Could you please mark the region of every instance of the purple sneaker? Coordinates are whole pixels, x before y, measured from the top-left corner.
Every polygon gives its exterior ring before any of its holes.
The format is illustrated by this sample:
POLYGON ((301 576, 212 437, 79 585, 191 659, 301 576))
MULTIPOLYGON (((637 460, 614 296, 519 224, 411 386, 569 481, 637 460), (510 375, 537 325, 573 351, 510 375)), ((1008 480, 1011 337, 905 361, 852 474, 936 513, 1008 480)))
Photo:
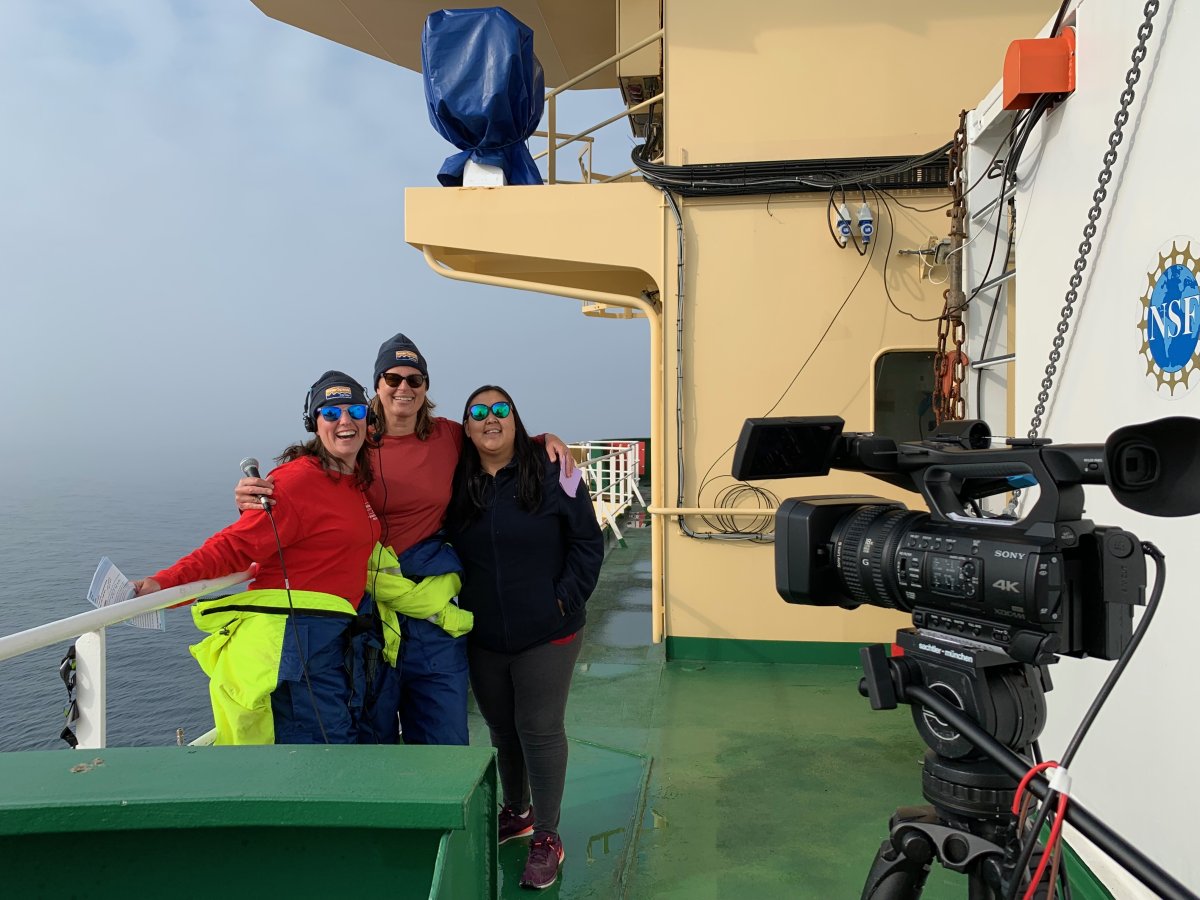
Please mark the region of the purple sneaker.
POLYGON ((524 871, 519 884, 524 888, 543 889, 553 885, 557 879, 560 866, 565 855, 561 840, 557 834, 546 832, 538 832, 533 839, 524 871))
POLYGON ((512 839, 528 836, 533 833, 533 811, 531 806, 522 814, 517 814, 515 805, 509 804, 502 807, 498 815, 498 844, 501 845, 512 839))

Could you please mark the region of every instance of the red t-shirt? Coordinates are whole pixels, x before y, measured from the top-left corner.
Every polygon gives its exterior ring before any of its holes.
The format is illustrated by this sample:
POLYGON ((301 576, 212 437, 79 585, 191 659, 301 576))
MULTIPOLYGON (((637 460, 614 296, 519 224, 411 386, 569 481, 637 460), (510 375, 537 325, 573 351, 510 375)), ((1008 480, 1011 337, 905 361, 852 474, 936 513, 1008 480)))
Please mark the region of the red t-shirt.
POLYGON ((435 416, 433 432, 427 440, 422 441, 414 434, 384 437, 372 457, 374 480, 367 493, 370 504, 378 513, 382 522, 382 542, 399 554, 435 533, 442 525, 451 497, 453 474, 461 452, 464 436, 461 424, 435 416))
MULTIPOLYGON (((331 477, 314 457, 304 457, 282 465, 270 473, 275 485, 273 513, 292 589, 327 593, 346 599, 357 608, 366 585, 367 565, 373 548, 380 535, 380 523, 353 476, 331 477)), ((258 589, 283 589, 284 583, 278 549, 270 520, 264 510, 248 510, 234 523, 209 538, 201 547, 152 577, 164 588, 244 570, 253 562, 260 566, 251 587, 258 589)))

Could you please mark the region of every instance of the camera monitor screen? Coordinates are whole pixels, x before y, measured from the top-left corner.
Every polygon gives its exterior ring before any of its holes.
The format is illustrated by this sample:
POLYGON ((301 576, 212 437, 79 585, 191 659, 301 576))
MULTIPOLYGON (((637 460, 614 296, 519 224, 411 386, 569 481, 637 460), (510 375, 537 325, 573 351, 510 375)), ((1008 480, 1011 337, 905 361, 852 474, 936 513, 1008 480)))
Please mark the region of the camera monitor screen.
POLYGON ((842 418, 835 416, 790 417, 747 419, 740 435, 733 463, 732 474, 735 479, 746 481, 824 475, 828 473, 835 449, 845 424, 842 418))

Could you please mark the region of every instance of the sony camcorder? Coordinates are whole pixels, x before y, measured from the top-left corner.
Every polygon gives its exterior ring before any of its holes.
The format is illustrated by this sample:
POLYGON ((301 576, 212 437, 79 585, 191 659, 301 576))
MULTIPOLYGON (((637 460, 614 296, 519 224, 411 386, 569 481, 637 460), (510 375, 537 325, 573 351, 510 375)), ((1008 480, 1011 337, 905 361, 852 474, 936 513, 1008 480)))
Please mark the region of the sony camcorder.
POLYGON ((1145 602, 1146 568, 1141 542, 1131 532, 1084 519, 1084 484, 1105 485, 1125 507, 1158 517, 1200 513, 1200 420, 1178 417, 1118 429, 1104 444, 1055 445, 1044 439, 1008 439, 1003 447, 993 447, 989 427, 979 419, 943 423, 931 438, 908 444, 870 433, 845 433, 839 416, 748 419, 741 433, 733 466, 734 478, 747 481, 828 474, 830 468, 858 471, 922 495, 930 512, 910 511, 900 502, 875 496, 813 496, 787 499, 776 513, 776 589, 787 602, 853 608, 865 604, 911 612, 916 627, 1000 648, 1015 660, 1040 664, 1057 654, 1117 659, 1131 639, 1133 606, 1145 602), (1018 490, 1035 493, 1024 516, 985 513, 979 501, 1018 490))

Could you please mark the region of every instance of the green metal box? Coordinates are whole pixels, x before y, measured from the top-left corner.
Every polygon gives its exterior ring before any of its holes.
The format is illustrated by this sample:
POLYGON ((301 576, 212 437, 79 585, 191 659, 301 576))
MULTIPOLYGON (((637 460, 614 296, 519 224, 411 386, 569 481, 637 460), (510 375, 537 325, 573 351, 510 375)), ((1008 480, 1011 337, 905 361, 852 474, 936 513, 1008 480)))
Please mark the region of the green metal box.
POLYGON ((368 893, 391 897, 488 899, 497 896, 496 767, 491 748, 402 746, 288 746, 256 747, 112 748, 101 751, 55 751, 0 754, 0 858, 7 897, 246 896, 332 896, 368 893))

